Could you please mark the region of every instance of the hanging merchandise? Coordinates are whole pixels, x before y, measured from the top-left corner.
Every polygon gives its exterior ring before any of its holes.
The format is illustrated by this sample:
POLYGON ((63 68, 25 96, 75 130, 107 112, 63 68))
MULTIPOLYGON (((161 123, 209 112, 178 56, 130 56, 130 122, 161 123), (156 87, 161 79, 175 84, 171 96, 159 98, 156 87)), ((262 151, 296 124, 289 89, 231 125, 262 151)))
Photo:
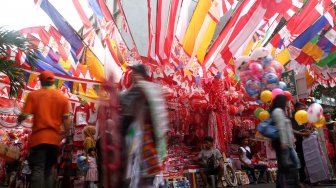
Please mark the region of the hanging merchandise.
MULTIPOLYGON (((87 104, 85 100, 82 100, 80 105, 75 108, 73 122, 74 135, 73 136, 73 144, 76 146, 83 147, 84 137, 84 128, 88 125, 88 121, 90 117, 90 111, 87 104)), ((76 160, 74 160, 72 161, 76 162, 76 160)), ((75 152, 77 152, 76 150, 75 152)), ((77 156, 76 154, 75 156, 77 156)))

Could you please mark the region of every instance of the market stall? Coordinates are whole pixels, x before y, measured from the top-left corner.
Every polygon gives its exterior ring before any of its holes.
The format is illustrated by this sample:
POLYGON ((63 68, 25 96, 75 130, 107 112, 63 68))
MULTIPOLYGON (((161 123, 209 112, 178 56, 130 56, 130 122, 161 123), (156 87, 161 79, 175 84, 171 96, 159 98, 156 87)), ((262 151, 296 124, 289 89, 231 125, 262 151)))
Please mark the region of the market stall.
MULTIPOLYGON (((194 159, 201 150, 204 137, 211 136, 214 140, 214 147, 220 150, 229 166, 225 173, 228 177, 223 181, 232 186, 249 183, 247 176, 241 168, 238 153, 239 145, 242 138, 250 138, 254 157, 253 162, 267 164, 269 171, 269 181, 274 181, 277 166, 274 152, 270 144, 270 140, 257 131, 258 124, 271 117, 268 110, 273 99, 280 94, 285 95, 289 102, 288 114, 294 113, 294 103, 308 98, 319 84, 331 88, 335 86, 335 20, 334 1, 290 1, 264 0, 242 1, 231 0, 219 1, 200 0, 154 1, 79 1, 75 0, 61 5, 54 0, 34 1, 35 6, 42 11, 38 13, 51 19, 49 25, 21 28, 20 32, 38 47, 35 54, 38 58, 35 67, 31 67, 23 52, 14 48, 7 51, 23 70, 25 85, 15 98, 9 98, 10 81, 6 75, 0 76, 0 138, 3 142, 0 146, 0 155, 18 160, 17 153, 24 157, 27 153, 27 139, 32 120, 25 121, 20 127, 16 127, 16 119, 28 93, 40 88, 38 76, 43 70, 54 72, 56 76, 55 87, 69 98, 72 115, 71 142, 62 146, 59 164, 59 175, 63 177, 67 167, 71 170, 71 177, 83 176, 77 166, 77 156, 83 154, 84 127, 96 125, 103 84, 112 76, 117 92, 121 93, 130 88, 132 84, 132 72, 128 67, 137 64, 146 64, 149 80, 159 85, 163 91, 168 111, 169 129, 167 134, 168 154, 163 163, 163 178, 174 187, 201 187, 202 183, 198 173, 200 167, 194 159), (19 140, 20 146, 16 149, 9 149, 15 140, 19 140), (136 12, 133 5, 140 7, 136 12), (299 82, 298 75, 304 80, 299 82)), ((300 124, 308 123, 314 124, 323 122, 322 113, 316 118, 307 120, 315 113, 307 111, 297 113, 292 117, 300 124)))

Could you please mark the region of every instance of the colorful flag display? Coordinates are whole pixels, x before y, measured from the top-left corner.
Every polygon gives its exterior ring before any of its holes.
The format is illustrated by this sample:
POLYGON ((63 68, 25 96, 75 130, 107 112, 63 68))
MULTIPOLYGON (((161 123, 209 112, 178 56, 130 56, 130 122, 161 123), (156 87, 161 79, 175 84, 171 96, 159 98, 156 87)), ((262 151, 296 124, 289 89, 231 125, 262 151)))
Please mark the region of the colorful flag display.
MULTIPOLYGON (((57 88, 67 87, 70 93, 79 96, 87 96, 95 98, 97 94, 96 84, 103 81, 113 75, 116 83, 125 80, 130 65, 141 63, 146 64, 153 79, 165 85, 174 85, 181 87, 183 91, 193 91, 193 86, 222 74, 234 76, 234 61, 241 56, 247 56, 260 47, 268 48, 277 61, 285 65, 289 63, 293 66, 305 65, 309 68, 301 69, 311 75, 313 81, 326 80, 329 84, 333 74, 332 69, 336 63, 336 33, 334 24, 335 18, 335 0, 314 1, 290 0, 252 0, 248 1, 228 0, 201 0, 197 1, 187 0, 161 0, 155 1, 147 0, 147 12, 141 15, 144 23, 145 38, 140 39, 138 35, 133 35, 135 28, 129 23, 134 23, 126 2, 118 0, 113 3, 109 3, 103 0, 74 0, 64 3, 72 11, 73 17, 69 16, 55 0, 40 0, 35 3, 52 21, 52 25, 28 28, 21 31, 39 47, 37 66, 38 71, 47 70, 54 72, 59 78, 56 84, 57 88), (148 45, 147 57, 140 57, 138 48, 139 40, 148 45)), ((12 50, 13 57, 25 70, 29 69, 24 52, 12 50)), ((35 78, 31 75, 26 75, 27 86, 34 88, 35 78)), ((138 10, 132 10, 135 15, 138 10)))

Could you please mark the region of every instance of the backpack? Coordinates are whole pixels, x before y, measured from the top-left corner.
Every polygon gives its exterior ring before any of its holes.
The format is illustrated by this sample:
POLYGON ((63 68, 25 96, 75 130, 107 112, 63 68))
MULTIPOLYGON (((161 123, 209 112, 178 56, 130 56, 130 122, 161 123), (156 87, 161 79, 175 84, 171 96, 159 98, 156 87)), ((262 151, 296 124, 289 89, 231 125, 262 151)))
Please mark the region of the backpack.
POLYGON ((207 163, 207 168, 210 169, 215 169, 216 158, 215 157, 213 153, 211 156, 211 157, 208 158, 207 163))
POLYGON ((275 140, 279 138, 279 135, 278 130, 272 119, 273 118, 269 118, 265 120, 258 125, 257 129, 260 133, 262 135, 265 137, 269 138, 273 140, 275 140))
POLYGON ((251 160, 252 158, 252 153, 248 150, 244 148, 246 152, 246 157, 251 160))
POLYGON ((88 171, 89 167, 89 165, 87 161, 86 162, 86 157, 82 155, 78 155, 77 161, 77 165, 80 171, 84 172, 88 171))

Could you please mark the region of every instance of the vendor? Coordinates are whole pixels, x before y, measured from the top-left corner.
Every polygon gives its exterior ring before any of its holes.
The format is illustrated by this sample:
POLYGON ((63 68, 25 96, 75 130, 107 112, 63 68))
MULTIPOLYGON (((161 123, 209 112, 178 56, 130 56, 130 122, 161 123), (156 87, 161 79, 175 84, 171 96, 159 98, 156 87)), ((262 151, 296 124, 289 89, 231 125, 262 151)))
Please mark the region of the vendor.
POLYGON ((295 149, 299 158, 300 162, 299 176, 301 184, 302 183, 307 182, 306 169, 306 165, 304 157, 303 146, 303 141, 305 137, 309 137, 311 131, 307 128, 307 124, 301 124, 299 125, 297 121, 296 121, 294 117, 296 112, 300 110, 307 110, 308 108, 306 104, 299 102, 297 102, 294 107, 295 107, 295 111, 293 114, 293 118, 292 116, 291 121, 294 137, 295 135, 295 149))
POLYGON ((267 169, 267 165, 263 164, 252 164, 251 159, 252 161, 252 155, 250 147, 248 146, 249 142, 248 138, 243 138, 242 143, 241 141, 241 146, 239 149, 239 158, 242 164, 241 167, 244 170, 246 170, 249 176, 250 180, 250 184, 263 183, 265 183, 264 179, 264 175, 267 169), (260 174, 257 180, 255 170, 256 169, 260 170, 260 174))
POLYGON ((324 114, 326 122, 326 126, 328 130, 329 136, 329 140, 332 145, 333 143, 334 148, 336 148, 335 130, 336 122, 332 120, 331 116, 332 115, 328 112, 324 114))
POLYGON ((206 136, 204 139, 203 148, 195 160, 201 161, 202 169, 200 170, 200 174, 204 183, 205 184, 207 188, 211 186, 208 182, 207 177, 210 175, 218 175, 219 180, 223 176, 224 160, 222 155, 220 151, 216 148, 214 148, 214 140, 211 136, 206 136))

